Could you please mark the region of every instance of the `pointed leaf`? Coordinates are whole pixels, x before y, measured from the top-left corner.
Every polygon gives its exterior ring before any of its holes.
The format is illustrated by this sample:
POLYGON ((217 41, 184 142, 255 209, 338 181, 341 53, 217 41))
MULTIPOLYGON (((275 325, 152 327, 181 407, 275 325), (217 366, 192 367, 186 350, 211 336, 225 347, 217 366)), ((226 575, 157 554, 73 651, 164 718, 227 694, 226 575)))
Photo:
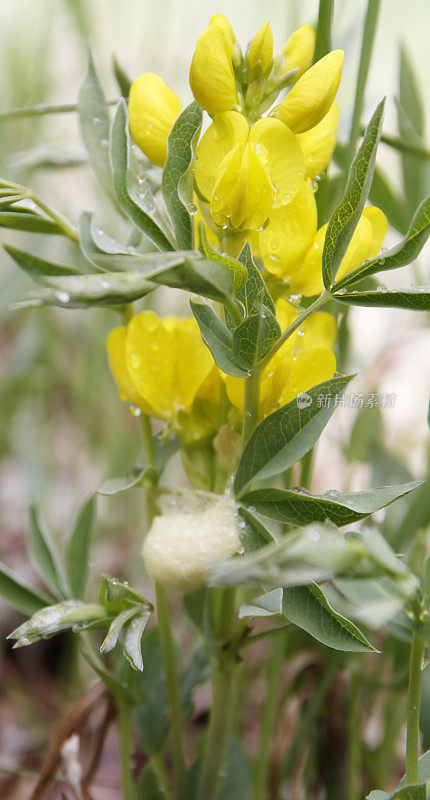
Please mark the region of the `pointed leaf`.
POLYGON ((258 424, 247 443, 242 455, 236 474, 234 485, 236 496, 242 495, 253 480, 271 477, 284 471, 298 460, 312 447, 335 410, 337 397, 342 393, 352 376, 334 378, 317 385, 306 393, 306 408, 300 408, 296 399, 276 411, 258 424), (320 404, 319 397, 324 399, 320 404))
POLYGON ((202 125, 202 111, 196 102, 192 102, 189 106, 182 111, 175 122, 169 134, 167 145, 167 156, 163 171, 162 182, 162 191, 166 208, 172 223, 179 249, 191 249, 193 245, 193 220, 188 206, 192 203, 194 185, 193 166, 195 145, 202 125))
POLYGON ((27 273, 32 279, 38 283, 45 284, 44 278, 47 276, 59 276, 82 275, 81 271, 73 267, 65 266, 45 260, 25 251, 19 249, 10 245, 3 245, 6 252, 13 258, 17 265, 27 273))
POLYGON ((138 671, 142 671, 144 668, 141 646, 141 640, 151 613, 151 609, 149 608, 142 610, 142 612, 132 620, 127 628, 125 635, 124 648, 124 653, 132 667, 138 671))
POLYGON ((110 135, 110 154, 112 167, 114 187, 117 199, 122 209, 138 228, 161 250, 173 250, 172 245, 158 218, 155 200, 147 194, 146 211, 130 194, 127 187, 127 176, 129 164, 129 139, 127 119, 127 109, 124 99, 121 99, 117 106, 112 123, 110 135))
POLYGON ((333 490, 319 496, 315 496, 300 489, 285 490, 274 488, 259 489, 244 495, 241 500, 243 504, 272 519, 291 525, 303 525, 313 522, 324 522, 328 520, 339 526, 350 524, 359 520, 387 506, 417 488, 422 482, 416 481, 402 486, 378 488, 361 492, 349 493, 344 494, 333 490))
POLYGON ((78 115, 82 138, 89 154, 91 166, 98 181, 109 195, 113 198, 111 169, 109 159, 109 139, 110 117, 105 97, 96 71, 93 54, 90 49, 87 74, 80 88, 78 96, 78 115))
POLYGON ((122 96, 127 99, 129 95, 129 91, 131 86, 132 80, 126 72, 118 60, 115 52, 112 57, 112 62, 114 74, 122 96))
POLYGON ((370 190, 375 166, 377 148, 381 133, 385 99, 377 107, 364 134, 363 141, 352 163, 344 196, 342 200, 335 210, 328 224, 324 245, 322 259, 322 267, 324 286, 330 288, 358 223, 370 190))
POLYGON ((45 607, 39 610, 28 620, 11 633, 8 638, 17 640, 15 647, 25 646, 33 643, 44 637, 49 636, 65 630, 86 628, 89 623, 97 621, 104 621, 107 615, 104 607, 95 603, 85 604, 78 600, 68 600, 58 604, 45 607))
POLYGON ((53 542, 47 531, 40 527, 36 510, 33 507, 30 511, 30 516, 28 538, 28 550, 30 559, 41 578, 45 581, 46 585, 52 590, 55 596, 62 598, 66 597, 65 581, 57 552, 53 542))
POLYGON ((35 213, 31 213, 26 211, 18 212, 15 206, 11 206, 11 210, 6 210, 0 211, 0 227, 43 234, 64 235, 63 231, 54 221, 35 213))
POLYGON ((124 273, 109 273, 59 277, 44 276, 43 284, 47 287, 28 294, 28 299, 14 304, 15 308, 32 306, 51 305, 67 308, 84 308, 94 306, 114 306, 127 304, 142 297, 157 288, 156 284, 149 282, 140 272, 131 272, 124 273))
POLYGON ((205 304, 193 302, 191 301, 190 305, 199 326, 201 335, 203 340, 209 349, 218 367, 226 374, 241 378, 247 377, 247 370, 237 365, 233 359, 233 336, 225 324, 220 320, 211 307, 205 304))
POLYGON ((421 204, 415 214, 408 232, 404 238, 394 247, 379 256, 364 263, 335 283, 333 288, 336 292, 342 287, 353 284, 367 276, 394 269, 410 264, 417 258, 430 234, 430 195, 421 204))
POLYGON ((88 575, 88 563, 90 554, 91 540, 93 530, 95 522, 96 506, 95 501, 95 496, 92 496, 83 506, 80 510, 76 525, 69 541, 67 550, 66 563, 69 584, 73 598, 81 598, 84 596, 88 575))
POLYGON ((400 308, 417 311, 430 311, 430 287, 423 286, 414 289, 394 290, 389 290, 384 287, 379 287, 379 290, 363 292, 357 291, 349 292, 339 292, 334 294, 334 297, 341 302, 346 304, 370 307, 395 308, 400 308))
POLYGON ((258 298, 262 296, 262 302, 270 309, 273 314, 276 314, 273 301, 264 280, 253 259, 252 251, 248 242, 243 248, 238 258, 239 262, 243 264, 247 270, 247 278, 245 283, 237 293, 237 299, 243 304, 245 311, 245 316, 248 316, 254 308, 258 298))
POLYGON ((100 653, 108 653, 116 646, 119 636, 124 626, 134 617, 139 613, 139 607, 135 606, 130 608, 126 608, 113 619, 111 623, 107 634, 100 647, 100 653))
POLYGON ((31 615, 40 609, 50 604, 52 601, 49 597, 33 589, 25 583, 2 563, 0 563, 0 596, 12 607, 24 614, 31 615))
POLYGON ((257 366, 264 357, 270 351, 281 335, 281 329, 277 321, 275 316, 267 306, 261 305, 255 312, 246 317, 244 321, 235 328, 233 335, 233 351, 234 359, 242 368, 250 370, 257 366))
POLYGON ((208 239, 204 223, 202 220, 199 224, 199 247, 203 254, 207 259, 212 260, 225 265, 229 269, 232 279, 233 287, 233 291, 236 292, 243 286, 247 278, 248 272, 244 264, 233 258, 221 254, 212 247, 208 239))

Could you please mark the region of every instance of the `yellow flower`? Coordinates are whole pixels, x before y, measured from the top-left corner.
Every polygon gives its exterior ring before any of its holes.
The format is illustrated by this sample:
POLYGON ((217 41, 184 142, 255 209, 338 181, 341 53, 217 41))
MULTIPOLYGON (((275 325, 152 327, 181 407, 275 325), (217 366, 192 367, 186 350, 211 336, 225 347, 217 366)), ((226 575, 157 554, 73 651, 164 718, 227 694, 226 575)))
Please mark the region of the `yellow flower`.
POLYGON ((277 110, 277 117, 281 120, 295 133, 303 133, 318 124, 328 112, 333 103, 340 81, 344 54, 342 50, 336 50, 331 52, 317 62, 300 77, 277 110))
POLYGON ((247 66, 250 72, 256 77, 265 75, 268 71, 272 61, 273 55, 273 35, 269 20, 265 25, 261 27, 254 37, 250 45, 246 60, 247 66))
POLYGON ((336 100, 330 108, 328 112, 319 123, 309 130, 304 133, 296 135, 305 158, 306 167, 308 174, 311 179, 315 179, 325 168, 328 164, 333 154, 336 142, 340 111, 336 100))
POLYGON ((306 24, 299 27, 290 37, 282 49, 282 53, 284 57, 284 62, 282 70, 282 74, 288 72, 294 68, 298 68, 297 79, 309 68, 313 60, 315 45, 315 33, 313 28, 306 24))
POLYGON ((191 89, 196 100, 210 115, 233 109, 238 103, 238 91, 232 63, 233 44, 232 37, 234 33, 230 33, 222 15, 216 15, 211 24, 202 32, 198 38, 190 69, 189 78, 191 89))
MULTIPOLYGON (((380 250, 388 228, 388 222, 384 213, 378 208, 370 206, 365 208, 356 228, 336 276, 337 280, 362 264, 365 260, 376 257, 380 250)), ((323 290, 322 271, 322 255, 327 225, 323 225, 316 233, 310 247, 303 260, 287 276, 293 290, 307 296, 319 294, 323 290)))
POLYGON ((210 204, 210 211, 216 225, 222 228, 232 227, 237 230, 255 230, 261 228, 269 217, 272 209, 288 204, 295 197, 302 185, 305 174, 305 160, 296 137, 284 124, 273 118, 260 119, 250 128, 245 116, 233 111, 217 114, 197 146, 196 156, 195 177, 199 192, 210 204))
POLYGON ((131 85, 128 106, 130 132, 135 142, 148 158, 156 165, 163 166, 167 155, 167 139, 173 125, 181 110, 181 104, 177 95, 164 81, 161 77, 153 73, 143 73, 131 85))
POLYGON ((111 368, 122 398, 138 406, 143 412, 174 424, 180 411, 190 412, 194 400, 201 390, 203 397, 214 387, 211 374, 214 369, 214 363, 210 352, 202 340, 196 320, 192 318, 183 319, 174 317, 158 318, 154 312, 144 311, 133 317, 127 326, 114 329, 107 338, 107 348, 111 368))
POLYGON ((221 14, 214 14, 211 18, 208 25, 214 25, 220 27, 225 33, 227 38, 233 45, 236 40, 236 37, 232 26, 229 20, 225 15, 221 14))
MULTIPOLYGON (((329 313, 317 312, 303 322, 299 329, 293 333, 276 353, 265 368, 261 376, 259 406, 259 417, 263 418, 277 408, 292 400, 301 392, 305 392, 313 386, 332 377, 336 368, 336 361, 332 349, 334 345, 337 331, 335 319, 329 313)), ((226 381, 227 394, 232 404, 242 411, 244 400, 244 380, 227 376, 226 381)), ((276 315, 283 331, 297 318, 299 313, 295 306, 280 298, 276 304, 276 315)))

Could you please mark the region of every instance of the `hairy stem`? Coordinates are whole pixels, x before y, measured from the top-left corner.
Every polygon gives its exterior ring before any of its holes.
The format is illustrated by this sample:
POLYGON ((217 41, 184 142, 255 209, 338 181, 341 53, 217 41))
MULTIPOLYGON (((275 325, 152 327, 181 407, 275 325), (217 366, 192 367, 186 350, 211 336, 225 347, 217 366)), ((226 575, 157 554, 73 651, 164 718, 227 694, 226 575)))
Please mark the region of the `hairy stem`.
POLYGON ((410 657, 409 684, 408 689, 407 716, 407 734, 406 757, 406 779, 408 784, 417 784, 419 779, 419 769, 418 765, 419 753, 419 729, 420 707, 422 676, 422 666, 424 651, 424 643, 414 630, 412 637, 412 643, 410 657))

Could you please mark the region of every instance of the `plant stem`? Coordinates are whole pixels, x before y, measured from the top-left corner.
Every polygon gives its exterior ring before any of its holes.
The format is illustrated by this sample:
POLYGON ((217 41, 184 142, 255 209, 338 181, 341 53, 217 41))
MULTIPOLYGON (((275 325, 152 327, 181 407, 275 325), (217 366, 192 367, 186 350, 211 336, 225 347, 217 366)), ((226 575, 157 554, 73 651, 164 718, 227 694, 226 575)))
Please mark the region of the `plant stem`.
POLYGON ((419 729, 420 707, 422 676, 422 664, 424 652, 424 643, 414 630, 412 637, 412 643, 410 657, 409 684, 408 689, 407 718, 406 772, 406 779, 408 784, 417 784, 419 779, 419 767, 418 763, 419 755, 419 729))
MULTIPOLYGON (((76 103, 70 104, 51 105, 41 103, 34 106, 10 109, 0 111, 0 122, 8 120, 18 119, 29 116, 40 116, 56 114, 71 113, 75 112, 79 109, 76 103)), ((116 101, 109 101, 107 105, 114 105, 119 101, 115 100, 116 101)))
POLYGON ((59 226, 65 235, 78 245, 79 242, 79 237, 77 229, 72 225, 68 221, 61 213, 53 209, 36 195, 32 195, 32 198, 42 211, 44 211, 59 226))
POLYGON ((286 329, 280 338, 275 344, 259 365, 260 371, 264 368, 279 349, 292 334, 300 327, 304 320, 324 305, 331 299, 331 295, 329 291, 325 290, 315 302, 311 304, 308 308, 302 311, 299 315, 286 329))
POLYGON ((317 23, 316 38, 314 56, 314 63, 327 54, 331 48, 331 27, 333 12, 333 0, 320 0, 319 5, 318 19, 317 23))
POLYGON ((380 6, 380 0, 368 0, 365 22, 362 41, 361 52, 356 87, 355 100, 350 132, 346 163, 349 165, 353 157, 357 140, 360 132, 360 123, 363 106, 364 96, 376 31, 378 15, 380 6))
MULTIPOLYGON (((176 661, 175 645, 173 639, 166 589, 156 581, 155 586, 157 613, 166 683, 167 695, 170 709, 173 756, 176 785, 176 797, 180 800, 187 800, 187 783, 186 766, 183 746, 182 723, 183 719, 179 680, 176 661)), ((155 451, 150 419, 147 415, 142 415, 142 434, 145 464, 149 467, 156 467, 155 451)), ((156 503, 156 492, 151 487, 146 490, 147 514, 147 523, 149 528, 158 510, 156 503)))
POLYGON ((131 707, 123 704, 118 704, 118 720, 119 742, 121 770, 121 779, 123 796, 124 800, 134 800, 134 791, 131 762, 132 754, 131 727, 131 707))
POLYGON ((242 446, 244 447, 247 441, 258 421, 259 392, 260 378, 260 369, 253 371, 248 378, 245 379, 244 396, 244 409, 242 435, 242 446))
POLYGON ((219 658, 212 658, 212 705, 209 726, 196 796, 196 800, 214 800, 217 796, 220 778, 232 719, 234 686, 236 667, 234 651, 229 646, 234 631, 235 615, 236 588, 227 587, 223 592, 220 617, 219 638, 221 644, 219 658))
POLYGON ((346 800, 359 800, 360 776, 360 735, 359 680, 357 670, 352 670, 350 678, 348 720, 348 742, 347 765, 347 789, 346 800))
POLYGON ((276 719, 279 681, 285 652, 285 636, 275 638, 272 657, 269 659, 267 671, 267 688, 264 709, 261 726, 260 745, 255 767, 254 780, 254 789, 253 796, 254 800, 261 800, 265 795, 269 766, 270 753, 273 731, 276 719))
POLYGON ((151 765, 153 772, 157 779, 161 790, 167 800, 172 800, 172 796, 163 760, 161 754, 157 753, 152 756, 151 761, 151 765))

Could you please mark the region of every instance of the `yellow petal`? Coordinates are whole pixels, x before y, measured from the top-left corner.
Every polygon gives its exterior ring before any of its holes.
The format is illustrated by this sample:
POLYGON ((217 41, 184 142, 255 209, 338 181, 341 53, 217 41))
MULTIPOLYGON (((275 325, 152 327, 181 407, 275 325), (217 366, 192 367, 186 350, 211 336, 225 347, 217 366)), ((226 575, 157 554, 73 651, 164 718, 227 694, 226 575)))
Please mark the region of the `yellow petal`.
POLYGON ((296 263, 302 259, 312 242, 317 229, 317 210, 314 194, 308 182, 303 182, 301 188, 292 202, 285 206, 274 208, 271 212, 268 225, 259 235, 259 250, 265 266, 269 272, 287 280, 296 263))
POLYGON ((371 223, 367 217, 363 214, 358 223, 344 257, 337 272, 336 279, 339 279, 363 263, 369 256, 371 251, 373 240, 373 228, 371 223))
POLYGON ((225 32, 224 28, 216 24, 211 24, 203 31, 198 38, 190 69, 189 79, 192 92, 197 102, 212 115, 221 112, 231 110, 238 102, 238 92, 232 64, 232 43, 225 32))
POLYGON ((277 119, 268 117, 258 121, 252 126, 249 137, 249 142, 255 142, 258 146, 257 151, 269 169, 271 180, 275 194, 274 203, 274 208, 288 203, 295 197, 303 182, 305 174, 305 160, 296 136, 282 123, 277 119))
POLYGON ((375 258, 379 253, 388 230, 388 220, 385 214, 378 208, 373 206, 369 206, 364 209, 363 214, 371 223, 373 231, 372 240, 372 244, 367 259, 375 258))
POLYGON ((279 323, 282 331, 285 331, 288 326, 296 319, 299 313, 296 306, 295 306, 284 298, 279 298, 276 302, 275 306, 276 308, 276 316, 279 323))
POLYGON ((337 102, 334 102, 328 112, 318 124, 304 133, 296 135, 305 158, 306 169, 310 178, 314 179, 324 170, 331 158, 335 147, 338 127, 340 110, 337 102))
POLYGON ((297 354, 308 352, 316 348, 320 348, 333 349, 337 336, 337 326, 335 318, 331 314, 324 312, 316 312, 303 322, 299 330, 302 335, 296 337, 294 344, 295 352, 297 354))
POLYGON ((323 291, 322 268, 322 254, 327 224, 325 224, 315 234, 313 241, 302 262, 297 264, 295 268, 291 270, 289 277, 290 284, 292 291, 308 296, 319 294, 323 291))
POLYGON ((257 154, 253 144, 248 143, 241 157, 239 145, 227 155, 221 164, 219 170, 220 176, 214 186, 211 201, 211 212, 216 224, 221 227, 231 226, 237 229, 257 229, 263 226, 269 216, 273 200, 273 192, 268 171, 264 164, 257 154))
POLYGON ((280 402, 282 405, 290 401, 301 392, 305 392, 314 386, 333 377, 336 367, 336 360, 334 354, 331 350, 320 348, 316 348, 297 358, 292 362, 289 374, 289 379, 283 391, 280 402))
POLYGON ((167 139, 173 125, 181 110, 181 104, 177 95, 164 81, 161 77, 153 73, 145 73, 138 77, 131 86, 128 105, 129 113, 129 123, 131 135, 138 146, 153 163, 163 167, 167 154, 167 139))
POLYGON ((294 68, 299 68, 297 79, 309 68, 313 60, 315 45, 315 31, 310 25, 304 24, 294 31, 286 44, 282 49, 285 61, 283 66, 282 73, 287 72, 294 68))
POLYGON ((140 395, 153 407, 153 415, 173 423, 179 410, 189 410, 196 395, 213 366, 212 356, 201 339, 197 323, 194 319, 180 319, 172 317, 160 319, 152 312, 143 312, 132 318, 127 328, 126 353, 126 362, 130 376, 140 395))
POLYGON ((198 144, 196 151, 195 179, 200 193, 209 201, 216 180, 219 176, 219 168, 222 161, 229 152, 238 144, 242 155, 248 138, 249 128, 248 122, 242 114, 233 111, 216 114, 213 121, 204 134, 198 144))
POLYGON ((293 87, 277 110, 277 117, 287 125, 295 133, 303 133, 318 124, 328 112, 333 102, 339 86, 344 55, 342 50, 336 50, 331 52, 317 62, 308 70, 302 76, 293 87))
POLYGON ((139 394, 133 383, 126 364, 126 343, 127 329, 124 327, 118 327, 110 331, 106 341, 107 350, 110 367, 112 372, 120 394, 120 398, 129 402, 139 407, 145 414, 152 414, 152 409, 139 394))
POLYGON ((201 201, 198 201, 196 196, 193 201, 197 209, 197 210, 194 216, 194 229, 195 239, 197 242, 199 222, 203 221, 205 225, 205 231, 211 245, 216 248, 219 247, 219 241, 217 233, 213 229, 210 224, 214 224, 210 214, 209 207, 201 201))
POLYGON ((273 35, 269 21, 259 29, 255 35, 250 45, 246 60, 249 71, 254 72, 256 76, 261 76, 266 74, 269 69, 273 56, 273 35))
POLYGON ((225 15, 221 14, 214 14, 211 18, 208 25, 215 25, 219 27, 223 30, 226 35, 228 40, 233 44, 236 40, 236 36, 234 32, 233 28, 229 20, 225 15))

